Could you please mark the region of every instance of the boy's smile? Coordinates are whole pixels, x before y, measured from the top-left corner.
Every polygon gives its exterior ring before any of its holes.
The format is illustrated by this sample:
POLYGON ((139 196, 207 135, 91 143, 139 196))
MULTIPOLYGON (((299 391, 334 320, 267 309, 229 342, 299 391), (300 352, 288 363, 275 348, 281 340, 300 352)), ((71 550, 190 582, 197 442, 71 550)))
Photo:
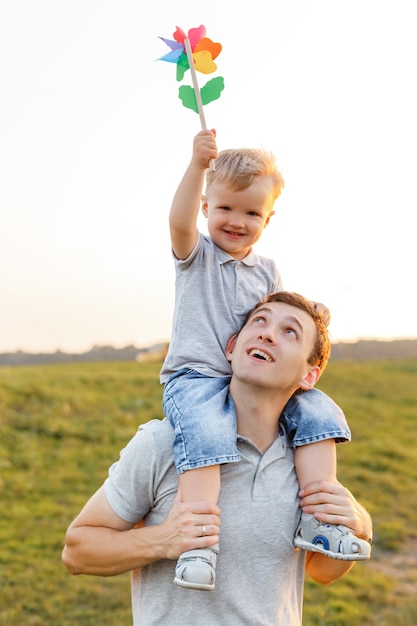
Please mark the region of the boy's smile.
POLYGON ((249 187, 243 190, 235 190, 223 183, 213 183, 207 190, 207 194, 202 207, 203 213, 208 220, 208 227, 209 233, 214 243, 237 260, 245 258, 253 246, 259 239, 273 212, 272 182, 269 178, 263 177, 254 181, 249 187))

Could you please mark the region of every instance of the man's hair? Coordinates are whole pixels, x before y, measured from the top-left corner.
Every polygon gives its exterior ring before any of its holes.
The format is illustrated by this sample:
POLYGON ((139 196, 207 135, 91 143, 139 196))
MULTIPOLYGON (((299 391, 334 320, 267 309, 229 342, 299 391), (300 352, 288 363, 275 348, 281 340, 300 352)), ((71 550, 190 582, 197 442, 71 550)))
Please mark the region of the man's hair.
POLYGON ((255 313, 257 309, 267 303, 282 303, 290 305, 300 309, 308 313, 314 321, 316 328, 316 339, 312 350, 307 360, 310 365, 318 366, 322 374, 330 358, 331 344, 327 327, 321 316, 316 309, 314 302, 310 301, 296 292, 280 291, 269 295, 255 305, 251 311, 247 315, 243 325, 244 327, 251 316, 255 313))
POLYGON ((272 192, 274 201, 278 198, 284 186, 284 180, 276 165, 276 160, 274 154, 261 149, 229 149, 220 152, 215 162, 215 171, 208 169, 206 175, 206 190, 214 183, 220 183, 229 186, 233 189, 238 191, 247 189, 257 178, 268 177, 271 179, 273 186, 272 192))

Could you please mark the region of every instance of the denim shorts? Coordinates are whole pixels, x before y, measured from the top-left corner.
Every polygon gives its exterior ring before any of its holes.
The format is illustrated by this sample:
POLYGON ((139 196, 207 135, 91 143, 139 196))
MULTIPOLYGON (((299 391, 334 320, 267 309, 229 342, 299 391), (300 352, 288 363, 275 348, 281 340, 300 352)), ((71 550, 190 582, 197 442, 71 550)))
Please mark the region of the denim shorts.
MULTIPOLYGON (((229 392, 230 377, 208 377, 194 370, 182 370, 175 374, 165 383, 163 399, 163 411, 175 429, 173 448, 175 465, 178 473, 206 466, 239 461, 240 459, 236 444, 236 414, 234 404, 229 392)), ((293 448, 333 438, 337 443, 351 440, 351 434, 343 412, 338 405, 325 394, 316 388, 308 391, 297 392, 290 398, 280 418, 293 448)))
POLYGON ((328 396, 318 389, 313 389, 306 391, 297 391, 290 399, 285 407, 280 419, 285 428, 293 447, 297 447, 318 442, 327 439, 334 439, 336 443, 351 441, 351 433, 344 414, 341 408, 328 396))
POLYGON ((192 370, 182 370, 170 378, 164 385, 163 406, 164 412, 175 429, 175 434, 173 447, 175 464, 178 473, 201 467, 239 461, 240 457, 237 449, 236 438, 236 415, 233 401, 229 393, 230 377, 209 377, 192 370))

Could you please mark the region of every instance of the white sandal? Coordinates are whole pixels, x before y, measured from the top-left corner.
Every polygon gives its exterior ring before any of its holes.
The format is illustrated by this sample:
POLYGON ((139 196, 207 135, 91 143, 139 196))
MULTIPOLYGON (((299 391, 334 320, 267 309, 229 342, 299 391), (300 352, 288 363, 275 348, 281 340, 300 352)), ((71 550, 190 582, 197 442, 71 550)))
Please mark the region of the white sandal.
POLYGON ((208 548, 197 549, 185 552, 179 556, 176 567, 174 582, 180 586, 193 589, 211 591, 215 589, 215 570, 219 548, 217 544, 208 548))
POLYGON ((369 542, 359 538, 354 534, 353 530, 343 525, 322 524, 312 515, 302 513, 301 519, 294 538, 294 546, 309 551, 318 552, 335 559, 352 561, 370 559, 371 547, 369 542))

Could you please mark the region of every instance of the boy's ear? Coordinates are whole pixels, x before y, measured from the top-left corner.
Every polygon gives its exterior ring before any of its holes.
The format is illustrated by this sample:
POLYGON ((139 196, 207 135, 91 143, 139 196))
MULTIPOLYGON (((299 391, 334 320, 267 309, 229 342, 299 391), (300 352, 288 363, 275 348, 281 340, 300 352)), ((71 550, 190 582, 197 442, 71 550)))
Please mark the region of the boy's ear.
POLYGON ((268 216, 265 222, 264 229, 269 223, 271 218, 275 213, 275 211, 271 211, 268 216))
POLYGON ((237 336, 238 338, 238 333, 236 333, 230 337, 227 343, 225 351, 225 354, 228 361, 231 362, 232 356, 233 351, 236 344, 237 336))
POLYGON ((305 391, 312 389, 320 377, 321 371, 318 366, 313 366, 310 371, 307 372, 303 377, 299 385, 300 388, 305 391))
POLYGON ((201 203, 202 201, 201 208, 202 212, 205 217, 207 218, 208 216, 208 205, 207 200, 205 195, 202 195, 201 198, 201 203))

